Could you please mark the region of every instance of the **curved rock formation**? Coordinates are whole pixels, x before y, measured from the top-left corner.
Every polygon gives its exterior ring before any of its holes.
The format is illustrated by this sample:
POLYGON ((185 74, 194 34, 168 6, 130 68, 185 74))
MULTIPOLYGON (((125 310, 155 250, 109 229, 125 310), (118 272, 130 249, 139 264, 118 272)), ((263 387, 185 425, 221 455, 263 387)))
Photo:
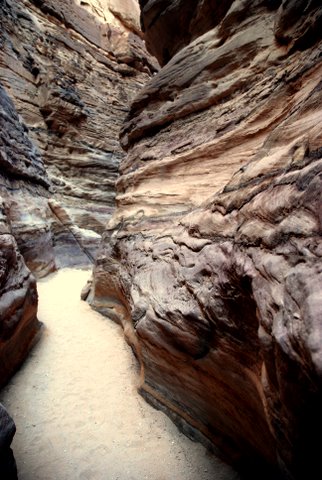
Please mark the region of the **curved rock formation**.
MULTIPOLYGON (((28 0, 21 1, 3 0, 0 4, 0 262, 0 387, 6 383, 23 361, 38 337, 40 326, 37 317, 37 292, 35 276, 41 277, 61 266, 92 263, 103 228, 114 207, 115 185, 119 161, 122 155, 118 140, 119 127, 127 110, 128 101, 157 67, 147 52, 140 37, 138 4, 133 0, 123 2, 91 0, 85 2, 28 0)), ((10 445, 13 434, 13 426, 0 405, 0 477, 16 479, 16 473, 10 445)))
POLYGON ((0 189, 5 215, 10 226, 10 231, 18 244, 20 250, 28 266, 37 274, 45 274, 55 269, 55 265, 52 236, 50 228, 50 211, 47 204, 49 193, 49 180, 39 153, 28 137, 28 128, 18 115, 13 103, 2 86, 0 84, 0 164, 1 168, 0 179, 0 189))
MULTIPOLYGON (((139 35, 139 7, 135 0, 117 2, 113 0, 63 1, 26 0, 19 2, 4 0, 0 5, 1 24, 0 29, 0 77, 2 83, 28 128, 30 138, 38 148, 44 162, 51 186, 50 218, 47 222, 54 236, 54 248, 56 267, 92 263, 103 230, 114 208, 115 186, 119 162, 123 155, 118 140, 119 130, 130 100, 156 69, 156 64, 148 54, 139 35)), ((23 225, 25 220, 16 218, 23 225)))
POLYGON ((51 237, 46 221, 46 213, 48 180, 41 160, 37 152, 27 136, 26 127, 19 118, 11 101, 0 85, 0 165, 1 169, 0 178, 0 239, 0 386, 4 385, 11 375, 22 362, 37 337, 40 325, 36 317, 37 309, 37 294, 35 278, 27 267, 21 253, 21 251, 37 272, 38 264, 42 270, 46 264, 47 271, 54 267, 51 237), (18 246, 15 238, 19 239, 18 246))
POLYGON ((237 466, 258 461, 293 478, 313 478, 319 465, 318 438, 322 425, 320 408, 322 393, 321 257, 322 129, 321 94, 322 90, 321 35, 322 9, 318 1, 236 1, 229 2, 142 1, 142 19, 149 48, 165 65, 141 91, 134 101, 122 131, 121 142, 128 153, 121 165, 121 176, 117 184, 117 209, 104 235, 94 271, 93 285, 88 298, 93 307, 120 322, 142 365, 142 393, 169 413, 192 435, 192 427, 218 447, 237 466), (176 24, 175 41, 171 42, 170 28, 176 24))
POLYGON ((128 109, 128 101, 157 68, 155 62, 146 51, 139 32, 139 7, 135 0, 121 2, 94 0, 83 1, 3 0, 0 5, 0 249, 0 385, 4 384, 24 359, 37 336, 40 327, 37 317, 37 294, 35 278, 43 276, 61 266, 93 263, 96 250, 105 224, 114 208, 115 184, 119 161, 122 155, 118 140, 120 124, 128 109))

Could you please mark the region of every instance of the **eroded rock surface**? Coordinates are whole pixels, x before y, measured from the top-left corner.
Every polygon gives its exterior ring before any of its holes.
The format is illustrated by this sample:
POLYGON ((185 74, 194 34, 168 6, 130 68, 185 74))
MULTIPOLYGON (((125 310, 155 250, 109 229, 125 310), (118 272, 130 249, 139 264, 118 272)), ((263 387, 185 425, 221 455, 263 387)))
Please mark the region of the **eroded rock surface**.
POLYGON ((123 155, 118 140, 120 126, 127 111, 129 101, 156 68, 156 63, 147 53, 139 34, 139 7, 135 0, 129 0, 121 2, 96 0, 82 1, 60 1, 26 0, 19 2, 4 0, 0 6, 0 77, 3 85, 29 130, 28 135, 38 148, 51 184, 50 225, 54 238, 54 248, 56 267, 92 263, 103 229, 114 208, 115 194, 115 183, 120 159, 123 155))
POLYGON ((128 101, 157 68, 156 63, 147 53, 139 31, 139 6, 134 0, 120 2, 100 0, 79 1, 3 0, 0 4, 0 299, 0 385, 4 384, 24 359, 38 334, 36 277, 41 277, 62 266, 85 265, 93 262, 104 225, 114 209, 115 181, 122 152, 118 140, 120 125, 128 109, 128 101))
POLYGON ((0 191, 3 204, 3 209, 10 231, 18 244, 21 253, 30 269, 40 276, 45 274, 55 269, 55 264, 52 234, 50 226, 50 220, 51 214, 48 206, 49 188, 49 180, 42 160, 37 149, 28 136, 28 128, 19 116, 12 101, 0 84, 0 191))
MULTIPOLYGON (((142 364, 142 393, 167 411, 190 432, 192 427, 217 446, 232 461, 240 465, 259 461, 291 478, 313 478, 319 467, 319 448, 316 440, 321 432, 322 366, 321 182, 322 176, 322 93, 321 30, 322 9, 319 1, 296 1, 171 2, 141 1, 143 23, 149 47, 165 65, 150 81, 135 99, 122 131, 121 142, 128 153, 121 165, 121 176, 118 182, 117 209, 105 233, 94 271, 94 281, 88 298, 94 307, 123 324, 126 335, 142 364), (178 26, 172 45, 167 28, 168 18, 178 26), (213 14, 210 19, 206 14, 208 7, 213 14)), ((276 479, 277 472, 267 474, 276 479)))
POLYGON ((40 325, 37 319, 37 299, 36 280, 27 267, 26 263, 36 272, 51 271, 54 267, 52 239, 46 216, 48 188, 48 180, 40 156, 28 137, 26 125, 22 122, 5 90, 0 85, 0 254, 0 386, 6 383, 10 376, 21 363, 37 337, 40 325))

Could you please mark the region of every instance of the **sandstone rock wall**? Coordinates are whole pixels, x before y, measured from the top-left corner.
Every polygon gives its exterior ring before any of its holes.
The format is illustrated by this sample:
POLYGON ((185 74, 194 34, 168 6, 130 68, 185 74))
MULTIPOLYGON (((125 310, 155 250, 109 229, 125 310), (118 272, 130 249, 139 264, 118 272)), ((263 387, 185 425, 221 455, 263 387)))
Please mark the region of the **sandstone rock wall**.
POLYGON ((37 337, 40 325, 37 319, 37 292, 35 278, 27 268, 22 253, 35 269, 46 267, 48 271, 54 267, 52 239, 46 220, 48 180, 40 157, 27 135, 27 128, 18 115, 12 102, 2 87, 0 87, 0 386, 4 385, 11 375, 22 362, 37 337))
MULTIPOLYGON (((93 307, 119 321, 142 366, 142 393, 170 414, 190 433, 198 431, 238 465, 259 461, 291 478, 313 478, 320 465, 317 439, 322 426, 320 407, 322 393, 321 370, 321 294, 322 288, 321 265, 322 91, 321 34, 322 9, 319 1, 270 1, 194 2, 142 1, 142 20, 149 47, 165 65, 135 98, 122 130, 121 142, 128 154, 121 164, 121 176, 117 183, 117 209, 104 235, 94 271, 94 282, 88 298, 93 307), (175 41, 171 42, 171 25, 176 25, 175 41)), ((268 478, 278 478, 275 471, 268 478)))
MULTIPOLYGON (((29 136, 38 148, 44 162, 51 186, 49 208, 51 212, 49 225, 54 237, 54 250, 56 267, 92 263, 104 227, 114 208, 116 181, 119 162, 122 155, 118 140, 120 125, 127 111, 129 102, 136 92, 147 80, 156 66, 145 50, 144 45, 138 34, 138 6, 134 0, 123 2, 91 0, 85 2, 28 0, 19 1, 5 0, 0 4, 0 80, 29 129, 29 136)), ((16 218, 23 225, 25 220, 16 218)))
POLYGON ((122 152, 118 140, 120 125, 128 109, 128 102, 156 69, 156 63, 147 53, 139 31, 139 7, 135 0, 116 2, 112 0, 96 0, 82 1, 2 0, 0 4, 0 258, 0 385, 4 384, 24 359, 37 336, 40 327, 37 317, 37 293, 34 275, 39 278, 62 266, 92 264, 105 223, 114 209, 115 181, 122 152))

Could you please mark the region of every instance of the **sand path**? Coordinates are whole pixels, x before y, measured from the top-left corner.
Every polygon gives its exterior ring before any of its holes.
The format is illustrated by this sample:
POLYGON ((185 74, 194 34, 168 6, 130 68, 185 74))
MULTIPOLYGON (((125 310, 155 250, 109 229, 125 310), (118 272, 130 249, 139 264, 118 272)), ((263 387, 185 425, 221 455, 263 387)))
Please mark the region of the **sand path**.
POLYGON ((13 446, 17 462, 20 480, 237 480, 236 474, 227 466, 208 454, 203 447, 182 435, 165 415, 149 406, 136 392, 137 373, 135 360, 131 351, 124 341, 120 327, 90 309, 88 305, 79 299, 81 289, 89 276, 89 271, 65 269, 39 282, 39 317, 46 325, 42 338, 18 373, 1 393, 1 400, 6 406, 16 422, 17 430, 13 446))

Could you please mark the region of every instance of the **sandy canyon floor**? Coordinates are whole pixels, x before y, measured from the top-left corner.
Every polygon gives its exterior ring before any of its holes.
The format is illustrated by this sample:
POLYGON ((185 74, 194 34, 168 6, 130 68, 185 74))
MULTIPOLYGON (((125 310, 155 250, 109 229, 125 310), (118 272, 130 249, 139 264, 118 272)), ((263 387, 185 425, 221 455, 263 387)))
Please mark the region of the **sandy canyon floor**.
POLYGON ((0 399, 16 421, 17 431, 13 444, 20 480, 237 480, 238 476, 231 468, 212 456, 199 444, 193 442, 180 433, 167 416, 148 405, 136 391, 138 377, 136 361, 124 340, 120 327, 94 311, 84 302, 80 301, 80 291, 90 275, 88 271, 67 269, 54 274, 39 282, 39 318, 45 325, 42 337, 23 366, 0 395, 0 399))

